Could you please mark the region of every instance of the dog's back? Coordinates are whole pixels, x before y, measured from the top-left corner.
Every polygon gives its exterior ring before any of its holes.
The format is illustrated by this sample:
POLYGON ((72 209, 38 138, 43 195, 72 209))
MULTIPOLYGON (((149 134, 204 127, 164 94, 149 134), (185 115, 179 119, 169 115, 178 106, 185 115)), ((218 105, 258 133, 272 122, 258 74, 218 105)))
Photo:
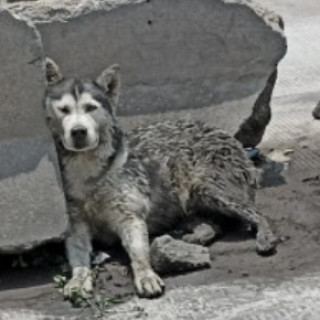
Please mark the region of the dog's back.
POLYGON ((181 120, 177 121, 173 121, 175 120, 152 124, 148 126, 137 128, 129 133, 129 137, 130 147, 141 155, 146 160, 152 159, 160 164, 162 171, 174 184, 182 189, 183 186, 189 186, 189 193, 192 188, 192 183, 202 182, 204 178, 210 176, 215 179, 215 184, 221 187, 226 192, 232 192, 241 199, 246 198, 254 192, 255 170, 252 164, 247 158, 239 142, 222 130, 207 125, 202 122, 186 121, 181 120))

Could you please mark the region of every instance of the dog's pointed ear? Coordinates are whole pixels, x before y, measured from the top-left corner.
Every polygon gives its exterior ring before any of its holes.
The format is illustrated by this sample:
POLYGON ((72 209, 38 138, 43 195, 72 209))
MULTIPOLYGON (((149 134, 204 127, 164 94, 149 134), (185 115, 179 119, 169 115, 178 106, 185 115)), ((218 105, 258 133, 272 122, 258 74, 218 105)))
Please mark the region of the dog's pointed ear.
POLYGON ((53 85, 58 83, 58 82, 62 81, 64 77, 60 70, 59 66, 50 58, 46 57, 45 62, 45 67, 46 79, 47 85, 53 85))
POLYGON ((110 101, 113 105, 115 108, 118 104, 120 91, 120 67, 118 64, 114 64, 108 68, 103 71, 100 76, 96 79, 96 83, 102 87, 105 91, 110 101))

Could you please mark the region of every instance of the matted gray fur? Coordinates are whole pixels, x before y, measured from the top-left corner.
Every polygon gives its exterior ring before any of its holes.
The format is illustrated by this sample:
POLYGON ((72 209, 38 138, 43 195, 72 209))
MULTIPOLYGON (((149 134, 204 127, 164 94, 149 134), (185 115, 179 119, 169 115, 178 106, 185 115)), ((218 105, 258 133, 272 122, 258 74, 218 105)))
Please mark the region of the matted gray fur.
POLYGON ((149 251, 149 235, 161 234, 176 227, 180 222, 199 217, 205 212, 203 219, 214 219, 217 214, 236 218, 257 228, 256 245, 259 254, 274 251, 277 242, 265 218, 256 210, 253 199, 254 189, 254 170, 238 142, 223 131, 199 122, 173 121, 158 123, 133 131, 127 137, 118 125, 115 112, 118 101, 120 84, 119 67, 114 65, 104 71, 95 81, 79 79, 64 79, 57 65, 51 60, 47 59, 46 67, 48 84, 45 99, 45 106, 48 123, 56 142, 60 159, 70 219, 70 230, 66 243, 69 261, 73 271, 72 277, 64 289, 65 296, 71 296, 74 289, 85 296, 92 291, 93 281, 90 269, 91 240, 96 238, 110 245, 120 239, 131 260, 135 286, 139 295, 145 297, 156 297, 164 292, 164 283, 150 266, 149 251))

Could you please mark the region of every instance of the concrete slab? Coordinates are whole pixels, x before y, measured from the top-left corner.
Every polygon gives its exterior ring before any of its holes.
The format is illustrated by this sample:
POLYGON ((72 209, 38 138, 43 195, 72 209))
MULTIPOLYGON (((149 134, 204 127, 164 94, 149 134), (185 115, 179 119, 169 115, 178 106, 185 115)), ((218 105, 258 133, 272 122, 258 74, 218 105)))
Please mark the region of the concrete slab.
MULTIPOLYGON (((152 300, 135 298, 128 302, 106 310, 106 315, 101 319, 110 320, 133 320, 137 319, 152 320, 196 320, 200 319, 205 320, 298 320, 302 319, 319 320, 320 304, 319 300, 320 290, 320 277, 318 273, 288 279, 272 278, 260 279, 256 278, 222 282, 214 284, 196 287, 189 286, 168 291, 164 297, 152 300)), ((77 320, 89 319, 81 316, 68 317, 58 316, 52 316, 26 309, 24 310, 5 309, 0 311, 0 320, 43 320, 47 319, 58 320, 68 319, 77 320)))
POLYGON ((18 21, 7 12, 0 10, 0 42, 1 46, 0 55, 0 99, 1 103, 0 112, 0 195, 0 253, 22 252, 44 242, 61 238, 67 227, 67 218, 65 212, 65 206, 55 149, 42 112, 42 100, 44 89, 44 77, 42 67, 42 48, 38 33, 24 22, 18 21))
POLYGON ((307 275, 291 279, 279 279, 275 278, 263 279, 248 279, 219 283, 195 288, 191 287, 181 288, 169 291, 166 296, 158 300, 146 300, 136 299, 117 308, 112 309, 105 318, 109 320, 132 319, 172 320, 187 319, 218 320, 275 320, 292 319, 297 320, 302 319, 315 320, 319 319, 320 303, 318 298, 320 293, 320 279, 319 275, 307 275))

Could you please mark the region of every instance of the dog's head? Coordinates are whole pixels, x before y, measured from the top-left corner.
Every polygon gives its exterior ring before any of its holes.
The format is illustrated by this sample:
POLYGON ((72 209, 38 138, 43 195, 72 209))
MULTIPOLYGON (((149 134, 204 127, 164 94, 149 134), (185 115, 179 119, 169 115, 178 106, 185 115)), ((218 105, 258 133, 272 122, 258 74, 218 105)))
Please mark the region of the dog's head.
POLYGON ((69 79, 65 79, 56 63, 47 57, 46 62, 46 70, 47 88, 45 98, 45 104, 46 114, 49 126, 56 138, 60 140, 66 150, 77 152, 81 152, 95 149, 102 138, 106 139, 108 135, 108 128, 110 131, 115 119, 115 111, 118 101, 120 84, 119 65, 113 65, 102 72, 102 74, 95 80, 69 79))

